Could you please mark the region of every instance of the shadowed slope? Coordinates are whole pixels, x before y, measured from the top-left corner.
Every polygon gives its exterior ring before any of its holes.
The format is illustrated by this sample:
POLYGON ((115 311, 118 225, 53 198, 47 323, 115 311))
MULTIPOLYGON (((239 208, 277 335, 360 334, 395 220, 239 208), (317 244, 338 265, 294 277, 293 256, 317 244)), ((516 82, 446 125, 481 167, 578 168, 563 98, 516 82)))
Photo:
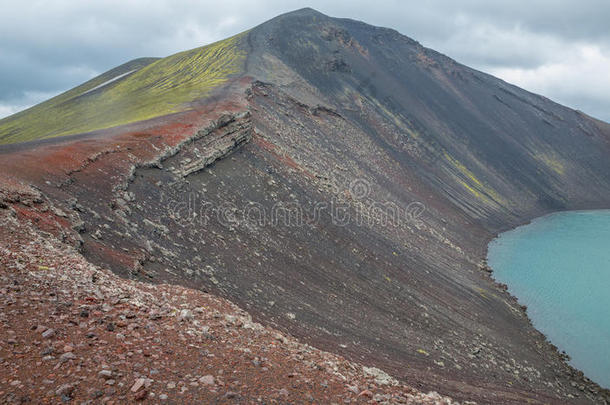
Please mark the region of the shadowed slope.
POLYGON ((565 208, 567 201, 605 199, 610 192, 608 178, 610 167, 606 157, 610 150, 608 125, 491 76, 462 65, 391 29, 375 27, 354 20, 330 18, 309 8, 278 17, 254 29, 249 37, 253 47, 249 57, 250 74, 276 86, 303 103, 328 105, 369 134, 375 144, 399 161, 403 170, 412 171, 470 216, 483 221, 493 232, 502 229, 535 206, 550 210, 565 208))

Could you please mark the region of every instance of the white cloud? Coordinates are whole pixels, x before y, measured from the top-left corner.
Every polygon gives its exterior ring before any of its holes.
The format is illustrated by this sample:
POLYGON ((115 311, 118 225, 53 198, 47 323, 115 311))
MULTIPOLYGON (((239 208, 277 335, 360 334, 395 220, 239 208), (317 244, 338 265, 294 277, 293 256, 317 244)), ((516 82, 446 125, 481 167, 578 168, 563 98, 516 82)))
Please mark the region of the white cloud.
POLYGON ((22 106, 12 105, 0 104, 0 119, 16 113, 29 107, 30 106, 22 106))
POLYGON ((491 73, 507 81, 534 92, 543 94, 554 100, 582 110, 593 115, 598 115, 602 118, 609 118, 610 112, 610 53, 605 53, 597 46, 583 44, 565 49, 565 59, 549 62, 534 68, 501 68, 492 69, 491 73))
POLYGON ((85 1, 61 0, 2 0, 0 24, 0 113, 24 105, 24 91, 56 91, 68 89, 92 77, 95 72, 105 71, 134 58, 145 56, 164 56, 219 40, 250 28, 281 13, 308 6, 333 16, 355 18, 369 23, 393 28, 463 63, 499 76, 526 88, 610 121, 610 94, 607 90, 607 60, 610 54, 610 27, 607 23, 610 2, 606 0, 583 0, 576 2, 549 0, 515 0, 497 1, 475 0, 430 0, 423 2, 407 2, 396 0, 379 0, 373 3, 368 0, 262 0, 255 2, 243 0, 227 0, 220 2, 209 0, 107 0, 85 1), (598 50, 588 55, 588 48, 598 50))
POLYGON ((28 91, 24 93, 24 96, 18 102, 14 103, 0 103, 0 119, 11 115, 24 110, 35 105, 55 96, 59 93, 57 92, 44 92, 28 91))
POLYGON ((534 33, 517 24, 510 27, 499 27, 490 23, 474 21, 471 17, 463 16, 456 18, 454 34, 430 44, 434 48, 445 52, 464 63, 484 66, 485 67, 498 65, 511 66, 535 66, 552 60, 563 59, 566 42, 545 33, 534 33))

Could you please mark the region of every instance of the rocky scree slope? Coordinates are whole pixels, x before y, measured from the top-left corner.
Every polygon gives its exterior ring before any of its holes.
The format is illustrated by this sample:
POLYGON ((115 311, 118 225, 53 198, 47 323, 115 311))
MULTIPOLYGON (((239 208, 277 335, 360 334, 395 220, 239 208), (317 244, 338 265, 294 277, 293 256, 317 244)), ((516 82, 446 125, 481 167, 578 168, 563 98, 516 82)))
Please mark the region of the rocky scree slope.
POLYGON ((315 349, 277 331, 254 322, 247 313, 227 301, 199 291, 171 285, 154 285, 121 279, 107 270, 92 265, 73 248, 20 219, 26 210, 60 229, 64 218, 61 211, 48 202, 36 190, 16 185, 2 190, 3 204, 19 199, 16 209, 11 207, 0 210, 0 293, 0 321, 2 328, 0 343, 0 403, 124 403, 138 401, 153 403, 245 403, 262 402, 361 403, 458 404, 436 393, 424 394, 402 384, 379 369, 363 366, 332 354, 315 349))
POLYGON ((186 111, 81 137, 59 138, 54 142, 5 147, 2 171, 34 185, 67 213, 66 221, 78 230, 80 240, 72 241, 90 261, 131 279, 180 284, 213 292, 239 304, 256 318, 314 345, 385 370, 397 378, 462 399, 474 399, 484 403, 583 403, 608 401, 608 393, 566 364, 564 357, 532 327, 521 305, 491 278, 484 260, 487 242, 497 233, 554 210, 601 208, 610 206, 609 130, 606 124, 453 61, 392 30, 325 16, 308 8, 276 18, 240 36, 236 46, 243 57, 236 72, 229 75, 204 98, 181 104, 186 111))

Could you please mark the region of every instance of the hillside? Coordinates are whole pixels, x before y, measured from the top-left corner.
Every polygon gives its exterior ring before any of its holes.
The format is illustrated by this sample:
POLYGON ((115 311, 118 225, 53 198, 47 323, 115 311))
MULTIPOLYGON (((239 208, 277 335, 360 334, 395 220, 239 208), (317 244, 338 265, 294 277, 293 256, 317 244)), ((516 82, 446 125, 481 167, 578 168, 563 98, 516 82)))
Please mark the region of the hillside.
MULTIPOLYGON (((186 403, 233 403, 259 399, 299 402, 307 395, 309 402, 330 403, 348 399, 355 403, 366 403, 372 399, 421 404, 455 404, 451 400, 435 393, 424 394, 393 379, 379 370, 358 364, 300 343, 276 330, 255 323, 247 313, 227 301, 202 292, 169 285, 157 286, 122 279, 89 263, 73 249, 57 241, 51 241, 32 227, 11 217, 9 211, 1 210, 0 217, 1 227, 0 284, 0 320, 6 328, 6 337, 0 346, 0 359, 4 370, 0 378, 0 397, 4 403, 28 403, 34 398, 37 403, 117 401, 121 403, 148 400, 152 403, 179 400, 186 403)), ((23 202, 37 197, 35 190, 19 190, 23 202)))
POLYGON ((210 45, 176 54, 162 59, 150 58, 137 59, 109 71, 65 93, 22 112, 0 120, 0 144, 30 141, 40 139, 88 132, 153 118, 188 109, 188 103, 206 96, 214 87, 226 82, 229 76, 242 72, 244 55, 240 48, 242 34, 210 45))
MULTIPOLYGON (((305 9, 282 15, 230 40, 160 60, 87 94, 104 114, 85 115, 77 96, 122 73, 116 72, 73 93, 68 110, 75 119, 65 126, 36 120, 35 108, 0 122, 0 134, 6 142, 33 140, 61 134, 70 136, 0 147, 0 182, 5 206, 20 219, 79 249, 84 258, 125 278, 157 284, 177 284, 218 295, 240 306, 257 320, 316 347, 380 369, 418 389, 482 403, 602 403, 610 394, 567 365, 565 357, 532 327, 524 309, 491 276, 485 262, 486 244, 498 233, 556 210, 610 208, 610 130, 607 124, 461 64, 394 31, 305 9), (50 210, 22 202, 6 184, 34 185, 50 210), (24 122, 15 133, 2 132, 11 121, 24 122), (198 54, 211 63, 192 64, 198 54)), ((60 105, 50 100, 48 114, 60 105)))

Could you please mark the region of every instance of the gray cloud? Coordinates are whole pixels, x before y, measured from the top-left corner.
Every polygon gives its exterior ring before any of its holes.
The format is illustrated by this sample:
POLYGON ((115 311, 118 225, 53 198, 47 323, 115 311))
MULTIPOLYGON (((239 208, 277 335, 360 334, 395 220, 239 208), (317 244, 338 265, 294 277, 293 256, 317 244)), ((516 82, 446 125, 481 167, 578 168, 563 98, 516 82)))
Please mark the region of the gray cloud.
POLYGON ((332 16, 355 18, 369 23, 393 28, 463 63, 487 72, 610 122, 610 32, 610 2, 603 0, 564 1, 560 0, 524 0, 496 1, 472 0, 436 0, 422 1, 380 0, 327 1, 269 0, 257 1, 229 0, 222 2, 183 0, 160 0, 152 2, 142 0, 81 2, 66 0, 28 2, 8 0, 4 2, 0 20, 0 117, 12 113, 76 85, 100 73, 136 57, 147 56, 163 56, 218 40, 247 29, 281 13, 308 6, 332 16))

